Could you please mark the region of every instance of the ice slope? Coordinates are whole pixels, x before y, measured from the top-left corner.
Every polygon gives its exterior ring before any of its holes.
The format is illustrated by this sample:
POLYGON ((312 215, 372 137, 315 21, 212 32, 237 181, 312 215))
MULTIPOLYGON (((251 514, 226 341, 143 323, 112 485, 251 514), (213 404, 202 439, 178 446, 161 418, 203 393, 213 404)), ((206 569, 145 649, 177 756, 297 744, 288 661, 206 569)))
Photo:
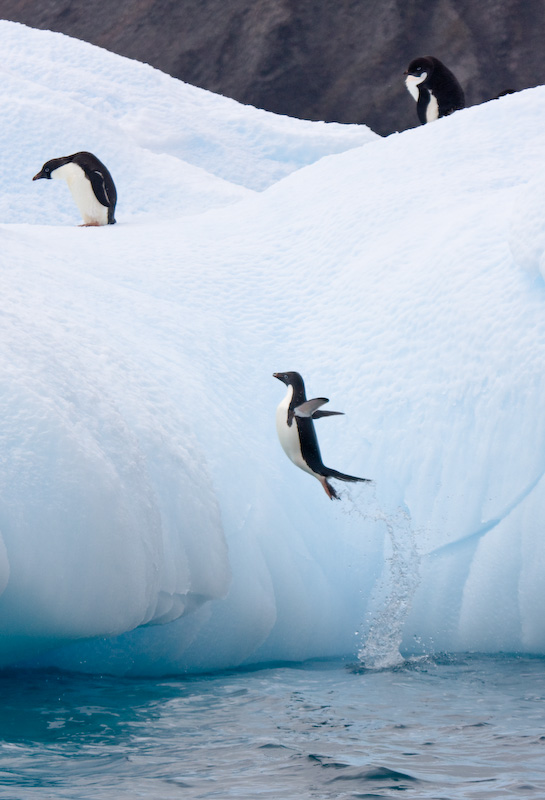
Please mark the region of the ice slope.
POLYGON ((402 654, 469 649, 545 652, 543 508, 545 311, 542 135, 545 89, 534 89, 455 114, 427 126, 382 139, 361 128, 315 124, 275 117, 186 86, 149 68, 64 37, 1 22, 0 39, 9 71, 4 94, 2 240, 0 471, 0 661, 133 674, 157 674, 228 667, 267 660, 350 654, 375 667, 395 663, 402 654), (296 368, 305 376, 309 396, 326 396, 345 415, 316 422, 325 462, 336 469, 375 479, 373 485, 342 486, 342 502, 329 502, 318 483, 288 462, 275 437, 274 412, 285 390, 271 373, 296 368), (78 149, 91 149, 105 161, 119 186, 118 225, 101 229, 77 228, 77 214, 63 185, 29 181, 45 159, 78 149))
POLYGON ((107 165, 115 161, 115 179, 126 222, 151 212, 155 218, 197 213, 241 199, 322 156, 378 138, 366 127, 295 121, 238 104, 233 101, 177 81, 147 65, 131 61, 66 36, 31 29, 18 24, 0 21, 3 52, 3 93, 6 111, 0 131, 0 145, 4 154, 4 183, 19 188, 1 198, 1 221, 66 224, 74 221, 73 203, 60 191, 53 202, 44 203, 46 188, 40 185, 40 191, 26 182, 48 158, 86 149, 96 153, 107 165))

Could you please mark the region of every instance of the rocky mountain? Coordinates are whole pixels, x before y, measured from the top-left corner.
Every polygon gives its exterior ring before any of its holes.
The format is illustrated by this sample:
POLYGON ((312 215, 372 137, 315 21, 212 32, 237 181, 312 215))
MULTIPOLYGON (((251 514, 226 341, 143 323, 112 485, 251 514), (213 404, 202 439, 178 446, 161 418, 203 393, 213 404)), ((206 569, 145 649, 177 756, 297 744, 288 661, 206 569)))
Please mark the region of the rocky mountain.
POLYGON ((420 55, 433 55, 441 59, 457 76, 465 91, 468 105, 483 102, 509 89, 517 90, 545 83, 545 53, 542 42, 545 29, 545 4, 540 0, 413 0, 211 0, 116 0, 43 0, 0 0, 0 17, 40 28, 60 31, 153 66, 190 83, 264 109, 301 118, 368 124, 377 133, 386 134, 418 125, 414 101, 404 87, 403 72, 411 59, 420 55))

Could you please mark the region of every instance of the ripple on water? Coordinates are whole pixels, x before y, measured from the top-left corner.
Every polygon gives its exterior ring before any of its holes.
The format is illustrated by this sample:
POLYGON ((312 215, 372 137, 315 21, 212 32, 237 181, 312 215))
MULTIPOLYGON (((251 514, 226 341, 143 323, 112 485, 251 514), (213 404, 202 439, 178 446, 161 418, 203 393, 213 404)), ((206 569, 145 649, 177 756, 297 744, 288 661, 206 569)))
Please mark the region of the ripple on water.
POLYGON ((338 800, 406 797, 415 800, 525 800, 545 797, 545 659, 466 657, 410 660, 392 670, 351 670, 345 662, 311 663, 169 681, 134 681, 36 673, 0 675, 0 799, 15 800, 132 800, 139 797, 194 800, 243 800, 338 800))

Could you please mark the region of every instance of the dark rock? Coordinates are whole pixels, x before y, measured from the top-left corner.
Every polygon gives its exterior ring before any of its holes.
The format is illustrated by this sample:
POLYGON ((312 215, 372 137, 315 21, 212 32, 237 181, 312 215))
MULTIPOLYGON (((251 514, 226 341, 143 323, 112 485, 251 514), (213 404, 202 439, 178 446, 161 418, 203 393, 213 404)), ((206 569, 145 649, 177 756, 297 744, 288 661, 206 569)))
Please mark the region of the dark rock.
POLYGON ((363 123, 382 134, 417 126, 416 105, 404 86, 403 72, 412 59, 421 55, 435 55, 453 71, 465 91, 468 106, 499 96, 506 89, 518 90, 545 83, 545 56, 541 37, 545 22, 545 5, 539 0, 451 0, 336 0, 330 3, 313 0, 115 0, 41 0, 0 0, 0 17, 39 28, 59 31, 152 65, 187 82, 270 111, 310 119, 363 123))

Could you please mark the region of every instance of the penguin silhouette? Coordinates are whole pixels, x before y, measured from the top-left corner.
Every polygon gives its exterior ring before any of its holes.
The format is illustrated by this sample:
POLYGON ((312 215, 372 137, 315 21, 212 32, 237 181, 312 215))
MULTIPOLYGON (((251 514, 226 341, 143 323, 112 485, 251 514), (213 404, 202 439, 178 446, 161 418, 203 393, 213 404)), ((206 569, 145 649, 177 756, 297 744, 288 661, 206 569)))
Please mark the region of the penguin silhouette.
POLYGON ((450 114, 454 111, 465 107, 465 99, 463 90, 453 73, 437 58, 430 56, 415 58, 409 65, 405 73, 405 82, 408 90, 417 102, 417 114, 422 125, 450 114))

